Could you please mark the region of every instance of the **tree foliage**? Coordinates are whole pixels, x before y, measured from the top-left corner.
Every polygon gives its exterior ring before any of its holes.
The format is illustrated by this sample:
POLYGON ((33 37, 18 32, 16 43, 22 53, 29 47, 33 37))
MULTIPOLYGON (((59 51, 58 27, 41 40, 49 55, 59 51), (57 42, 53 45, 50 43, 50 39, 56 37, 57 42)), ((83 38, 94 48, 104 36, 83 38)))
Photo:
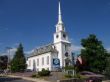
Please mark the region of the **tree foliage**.
POLYGON ((0 56, 0 69, 3 70, 7 68, 8 58, 7 56, 0 56))
POLYGON ((103 43, 102 45, 102 41, 98 40, 96 36, 97 35, 91 34, 90 33, 89 37, 86 38, 81 40, 81 45, 82 45, 84 49, 81 50, 81 56, 86 62, 86 70, 92 71, 95 72, 101 73, 105 70, 106 64, 107 63, 106 59, 108 56, 107 52, 104 48, 103 43))
MULTIPOLYGON (((107 65, 105 71, 106 76, 107 74, 107 78, 108 76, 110 80, 110 57, 108 57, 107 60, 107 65)), ((109 53, 109 55, 110 55, 110 54, 109 53)))
POLYGON ((23 48, 22 44, 21 43, 18 47, 14 57, 11 63, 11 70, 14 72, 20 72, 25 70, 26 68, 26 60, 24 55, 23 48))

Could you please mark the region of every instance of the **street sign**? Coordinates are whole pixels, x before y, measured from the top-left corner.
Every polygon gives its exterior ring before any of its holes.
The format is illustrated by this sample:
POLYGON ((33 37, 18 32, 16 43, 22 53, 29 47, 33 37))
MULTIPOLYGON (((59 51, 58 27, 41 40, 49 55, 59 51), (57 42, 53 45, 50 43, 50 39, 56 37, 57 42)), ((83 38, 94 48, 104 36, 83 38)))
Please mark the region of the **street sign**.
POLYGON ((56 68, 60 67, 60 60, 58 58, 54 58, 53 61, 53 67, 57 67, 56 68))

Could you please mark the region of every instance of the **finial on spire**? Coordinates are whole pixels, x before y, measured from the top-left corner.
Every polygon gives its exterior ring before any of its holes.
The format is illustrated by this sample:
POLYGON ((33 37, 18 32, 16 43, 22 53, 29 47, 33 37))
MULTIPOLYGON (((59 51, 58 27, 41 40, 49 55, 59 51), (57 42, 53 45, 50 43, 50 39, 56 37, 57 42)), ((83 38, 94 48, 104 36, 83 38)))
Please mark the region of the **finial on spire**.
POLYGON ((59 1, 59 11, 58 15, 59 15, 58 19, 58 23, 63 23, 62 20, 61 8, 60 0, 59 1))

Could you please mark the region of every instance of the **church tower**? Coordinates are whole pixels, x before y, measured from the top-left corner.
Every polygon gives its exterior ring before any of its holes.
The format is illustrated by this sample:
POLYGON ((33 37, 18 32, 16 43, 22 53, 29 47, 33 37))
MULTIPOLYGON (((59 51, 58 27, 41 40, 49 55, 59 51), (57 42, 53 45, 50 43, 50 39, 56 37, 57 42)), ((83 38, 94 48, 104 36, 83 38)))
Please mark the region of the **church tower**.
POLYGON ((57 48, 58 53, 58 57, 60 60, 60 66, 63 67, 64 67, 70 64, 70 62, 69 62, 71 59, 71 53, 72 55, 71 48, 71 42, 69 40, 67 32, 66 32, 64 24, 62 20, 61 6, 60 2, 59 0, 58 7, 59 5, 58 10, 58 23, 56 25, 56 32, 54 34, 54 43, 56 50, 57 48))

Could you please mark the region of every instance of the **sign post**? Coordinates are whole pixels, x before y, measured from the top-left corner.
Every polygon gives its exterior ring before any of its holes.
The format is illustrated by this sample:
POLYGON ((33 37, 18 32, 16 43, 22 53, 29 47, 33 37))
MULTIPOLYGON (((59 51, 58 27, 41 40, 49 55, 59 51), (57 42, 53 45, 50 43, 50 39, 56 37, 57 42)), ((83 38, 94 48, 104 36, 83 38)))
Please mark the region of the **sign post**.
POLYGON ((54 58, 53 61, 53 68, 56 69, 57 73, 56 78, 58 81, 58 70, 60 67, 60 60, 58 58, 54 58))

